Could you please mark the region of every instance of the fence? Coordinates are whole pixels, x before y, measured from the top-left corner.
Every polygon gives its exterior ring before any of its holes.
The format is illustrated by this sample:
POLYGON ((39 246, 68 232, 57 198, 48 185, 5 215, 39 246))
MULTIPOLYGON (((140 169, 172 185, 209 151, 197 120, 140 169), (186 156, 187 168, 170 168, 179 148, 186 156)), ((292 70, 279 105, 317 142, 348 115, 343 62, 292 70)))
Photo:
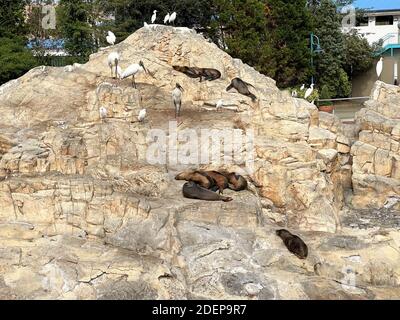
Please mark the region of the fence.
POLYGON ((316 105, 319 107, 324 105, 324 102, 328 102, 333 105, 333 109, 332 113, 334 114, 342 120, 342 122, 350 122, 348 123, 354 122, 355 117, 355 113, 362 109, 364 106, 364 102, 370 99, 369 95, 368 97, 353 97, 349 98, 331 99, 323 99, 316 101, 316 105))

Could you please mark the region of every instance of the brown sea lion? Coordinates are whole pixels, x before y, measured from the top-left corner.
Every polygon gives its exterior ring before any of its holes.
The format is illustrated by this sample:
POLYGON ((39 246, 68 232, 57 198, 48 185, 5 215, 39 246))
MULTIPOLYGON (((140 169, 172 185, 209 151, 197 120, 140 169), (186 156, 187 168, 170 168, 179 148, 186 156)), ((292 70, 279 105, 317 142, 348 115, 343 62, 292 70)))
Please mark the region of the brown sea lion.
POLYGON ((239 191, 246 190, 248 186, 248 183, 246 179, 242 176, 233 172, 231 173, 224 171, 219 172, 226 177, 228 181, 228 188, 235 191, 239 191))
POLYGON ((183 186, 182 190, 184 197, 192 199, 195 199, 211 201, 220 201, 229 202, 233 200, 232 198, 223 196, 216 193, 212 191, 202 187, 191 180, 190 182, 186 182, 183 186))
POLYGON ((210 189, 214 187, 215 185, 215 181, 209 176, 205 174, 198 171, 191 171, 189 172, 183 172, 179 174, 175 177, 175 180, 180 180, 191 181, 196 183, 202 187, 206 189, 210 189))
POLYGON ((199 68, 195 67, 179 66, 173 66, 173 69, 177 71, 181 72, 188 76, 192 78, 200 78, 200 82, 202 82, 203 77, 205 80, 212 81, 218 79, 221 77, 221 72, 215 69, 209 68, 199 68))
POLYGON ((228 91, 233 88, 235 88, 239 93, 249 97, 254 101, 257 99, 255 95, 249 91, 248 86, 250 86, 254 88, 254 86, 246 82, 239 78, 234 78, 226 89, 226 91, 228 91))
POLYGON ((308 250, 307 246, 301 238, 297 236, 292 234, 288 231, 284 229, 280 229, 282 230, 277 230, 276 233, 283 241, 288 250, 294 254, 299 258, 301 259, 305 259, 306 258, 308 254, 308 250))
POLYGON ((215 183, 215 186, 210 189, 214 191, 220 190, 218 191, 220 192, 218 193, 223 194, 223 190, 228 188, 229 187, 228 183, 228 179, 222 174, 216 171, 199 171, 200 173, 205 174, 213 179, 215 183))

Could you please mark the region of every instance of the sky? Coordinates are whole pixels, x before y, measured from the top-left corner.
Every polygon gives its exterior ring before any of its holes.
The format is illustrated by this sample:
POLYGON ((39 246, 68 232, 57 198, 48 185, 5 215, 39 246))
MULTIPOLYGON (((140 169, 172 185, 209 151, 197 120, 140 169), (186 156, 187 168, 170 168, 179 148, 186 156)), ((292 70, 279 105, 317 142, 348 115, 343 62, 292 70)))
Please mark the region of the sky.
POLYGON ((356 0, 355 2, 355 6, 357 7, 364 8, 385 9, 400 9, 400 0, 356 0))

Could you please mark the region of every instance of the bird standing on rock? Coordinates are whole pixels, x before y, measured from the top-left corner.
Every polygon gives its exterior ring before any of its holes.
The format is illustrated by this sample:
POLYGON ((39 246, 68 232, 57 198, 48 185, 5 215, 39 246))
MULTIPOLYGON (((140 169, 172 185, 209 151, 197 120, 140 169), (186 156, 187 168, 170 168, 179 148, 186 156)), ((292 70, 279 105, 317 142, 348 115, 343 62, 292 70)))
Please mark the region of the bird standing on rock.
POLYGON ((130 76, 132 76, 132 86, 136 89, 135 75, 136 75, 144 71, 146 74, 147 72, 147 71, 142 61, 140 61, 139 64, 133 64, 128 67, 128 69, 127 67, 123 73, 121 78, 124 79, 130 76))
POLYGON ((174 12, 170 15, 169 19, 169 23, 174 23, 175 20, 177 15, 176 12, 174 12))
POLYGON ((376 69, 376 71, 378 78, 379 79, 382 73, 383 69, 383 58, 381 57, 377 64, 376 69))
POLYGON ((181 106, 182 100, 182 93, 184 90, 180 85, 179 83, 176 83, 176 87, 175 88, 172 92, 172 96, 175 108, 175 118, 179 117, 180 115, 181 106))
POLYGON ((310 89, 309 87, 305 93, 304 98, 305 99, 306 99, 312 95, 314 88, 314 84, 311 84, 310 89))
POLYGON ((219 99, 216 105, 216 110, 218 111, 222 109, 223 107, 224 102, 221 98, 220 101, 219 99))
POLYGON ((157 10, 155 10, 154 9, 153 14, 151 18, 151 23, 154 24, 155 20, 156 22, 157 16, 157 10))
POLYGON ((107 109, 104 107, 100 107, 99 110, 100 117, 101 119, 105 119, 107 116, 107 109))
POLYGON ((108 64, 110 68, 111 72, 111 77, 113 77, 113 69, 115 66, 115 76, 117 79, 118 75, 118 63, 119 65, 120 56, 118 52, 111 52, 108 57, 108 64))
POLYGON ((108 31, 108 34, 106 38, 107 43, 111 44, 109 45, 114 45, 116 40, 116 37, 114 33, 110 31, 108 31))
POLYGON ((168 23, 170 18, 170 14, 168 12, 164 19, 164 24, 167 24, 168 23))
POLYGON ((143 122, 146 116, 146 109, 142 109, 142 111, 141 109, 138 116, 138 120, 139 122, 143 122))

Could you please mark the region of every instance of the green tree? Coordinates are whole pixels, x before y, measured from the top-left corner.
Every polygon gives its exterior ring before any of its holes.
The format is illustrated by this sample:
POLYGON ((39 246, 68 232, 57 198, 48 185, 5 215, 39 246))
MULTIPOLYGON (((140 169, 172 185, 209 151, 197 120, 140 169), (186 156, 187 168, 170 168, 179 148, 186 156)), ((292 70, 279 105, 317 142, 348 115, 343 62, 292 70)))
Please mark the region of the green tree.
POLYGON ((269 58, 272 53, 270 45, 269 47, 270 40, 268 39, 266 14, 267 6, 262 1, 254 0, 215 0, 215 14, 212 26, 215 30, 219 28, 218 39, 217 43, 231 55, 236 58, 241 59, 261 72, 265 72, 270 69, 275 67, 273 63, 269 58))
POLYGON ((269 58, 271 62, 266 62, 267 69, 266 74, 275 79, 279 87, 289 87, 305 81, 310 74, 310 51, 308 43, 309 35, 312 29, 311 18, 310 12, 306 8, 306 0, 295 0, 288 2, 284 0, 266 0, 268 6, 267 17, 268 34, 271 35, 270 39, 272 47, 272 53, 269 58))
POLYGON ((321 0, 319 4, 314 8, 314 26, 315 34, 320 38, 321 46, 324 52, 316 57, 316 82, 319 87, 325 87, 331 97, 345 97, 350 95, 351 91, 351 84, 348 76, 343 67, 345 63, 345 45, 344 36, 341 30, 341 16, 338 11, 335 3, 331 0, 321 0))
POLYGON ((350 78, 361 73, 368 71, 373 65, 374 60, 373 55, 374 49, 369 45, 368 41, 357 33, 357 30, 352 32, 344 35, 344 67, 346 72, 350 78))
POLYGON ((77 61, 85 62, 90 54, 94 53, 97 49, 97 43, 95 33, 95 21, 93 21, 93 7, 96 1, 84 0, 61 0, 57 9, 57 24, 60 29, 61 34, 65 40, 65 48, 70 55, 77 57, 77 61))
POLYGON ((36 65, 36 61, 33 55, 26 47, 26 28, 24 20, 24 9, 27 2, 22 0, 0 0, 0 85, 8 81, 19 77, 36 65))

